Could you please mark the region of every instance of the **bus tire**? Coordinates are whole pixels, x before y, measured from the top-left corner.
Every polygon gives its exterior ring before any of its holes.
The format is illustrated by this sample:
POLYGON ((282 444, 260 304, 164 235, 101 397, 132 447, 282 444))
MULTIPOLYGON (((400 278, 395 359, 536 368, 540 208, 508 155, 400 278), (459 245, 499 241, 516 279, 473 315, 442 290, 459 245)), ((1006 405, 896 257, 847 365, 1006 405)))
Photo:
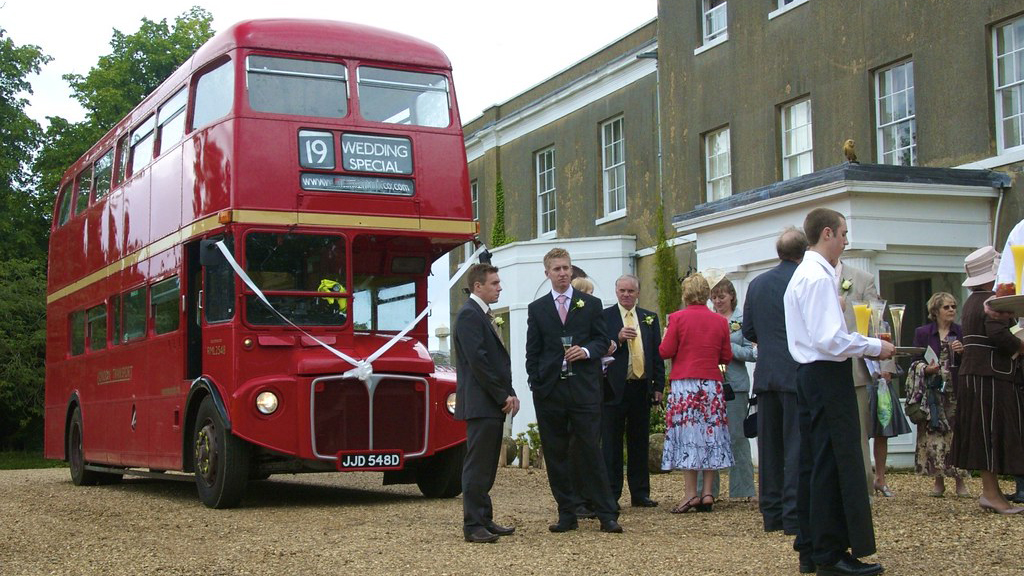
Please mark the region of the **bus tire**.
POLYGON ((218 509, 236 507, 243 496, 249 476, 250 448, 248 444, 230 433, 215 406, 212 399, 208 396, 201 401, 192 435, 193 461, 197 489, 200 500, 208 507, 218 509))
POLYGON ((68 431, 66 452, 68 456, 69 467, 73 484, 77 486, 86 486, 117 483, 121 480, 122 475, 87 470, 83 446, 83 420, 80 407, 75 406, 68 431))
POLYGON ((461 444, 455 447, 439 452, 434 455, 423 460, 416 470, 416 484, 426 498, 451 498, 459 495, 462 491, 462 471, 466 450, 465 444, 461 444))

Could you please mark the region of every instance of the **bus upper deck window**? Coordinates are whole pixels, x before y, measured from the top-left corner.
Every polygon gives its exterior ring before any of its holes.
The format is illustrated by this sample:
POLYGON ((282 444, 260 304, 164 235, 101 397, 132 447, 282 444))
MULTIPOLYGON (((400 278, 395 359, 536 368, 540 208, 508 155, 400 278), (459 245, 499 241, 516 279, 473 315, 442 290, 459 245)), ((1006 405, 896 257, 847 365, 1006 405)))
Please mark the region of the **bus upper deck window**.
POLYGON ((89 205, 92 182, 92 168, 91 166, 80 172, 77 178, 75 212, 76 215, 82 213, 89 205))
POLYGON ((94 163, 95 195, 97 201, 106 196, 110 192, 112 181, 112 173, 114 153, 113 149, 109 150, 94 163))
POLYGON ((214 121, 226 115, 231 109, 233 98, 233 67, 230 60, 201 75, 196 83, 193 116, 193 128, 201 128, 214 121))
POLYGON ((394 124, 414 125, 440 128, 450 126, 450 111, 447 78, 443 75, 367 67, 359 67, 358 72, 359 102, 361 115, 368 120, 394 124))
POLYGON ((58 227, 66 224, 70 217, 71 209, 71 203, 73 196, 72 182, 67 182, 61 189, 60 193, 59 208, 57 218, 58 227))
POLYGON ((347 79, 345 65, 335 63, 253 55, 247 58, 247 84, 249 103, 252 109, 257 111, 328 118, 343 118, 347 113, 347 79))
POLYGON ((160 136, 160 154, 174 146, 183 138, 185 131, 185 116, 184 111, 187 101, 188 93, 186 89, 181 89, 160 108, 158 114, 158 121, 160 136))
POLYGON ((130 143, 131 148, 130 159, 130 173, 133 174, 150 163, 153 157, 154 145, 155 116, 151 116, 132 132, 130 143))

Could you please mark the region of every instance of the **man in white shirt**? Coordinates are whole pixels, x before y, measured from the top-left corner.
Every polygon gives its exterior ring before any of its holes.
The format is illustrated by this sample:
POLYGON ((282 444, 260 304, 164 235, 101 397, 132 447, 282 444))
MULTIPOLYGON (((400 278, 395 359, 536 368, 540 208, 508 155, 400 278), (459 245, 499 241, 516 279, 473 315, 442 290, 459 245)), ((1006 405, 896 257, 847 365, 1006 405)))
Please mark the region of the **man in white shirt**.
POLYGON ((798 503, 799 530, 794 547, 800 554, 800 572, 824 575, 869 576, 883 572, 881 564, 860 562, 857 558, 875 553, 876 549, 865 475, 861 466, 860 423, 850 358, 867 356, 885 359, 892 356, 894 349, 891 343, 848 332, 836 289, 836 266, 847 243, 847 225, 844 217, 834 210, 819 208, 810 212, 803 223, 810 247, 794 273, 784 295, 787 342, 790 353, 799 366, 797 372, 797 394, 801 440, 798 503))

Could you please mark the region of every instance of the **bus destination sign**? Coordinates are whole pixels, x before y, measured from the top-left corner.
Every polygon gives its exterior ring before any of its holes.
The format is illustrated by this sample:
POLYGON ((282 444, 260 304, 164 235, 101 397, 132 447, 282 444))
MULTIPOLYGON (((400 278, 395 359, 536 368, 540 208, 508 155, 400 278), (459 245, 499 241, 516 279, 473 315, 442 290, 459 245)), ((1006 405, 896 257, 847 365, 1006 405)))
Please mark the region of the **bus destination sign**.
POLYGON ((341 192, 395 196, 413 196, 415 192, 414 182, 410 179, 383 178, 364 176, 338 175, 314 173, 302 173, 299 178, 302 189, 312 191, 341 192))
POLYGON ((411 141, 407 138, 385 137, 346 133, 341 136, 343 168, 350 171, 371 172, 389 174, 411 175, 413 171, 411 141))

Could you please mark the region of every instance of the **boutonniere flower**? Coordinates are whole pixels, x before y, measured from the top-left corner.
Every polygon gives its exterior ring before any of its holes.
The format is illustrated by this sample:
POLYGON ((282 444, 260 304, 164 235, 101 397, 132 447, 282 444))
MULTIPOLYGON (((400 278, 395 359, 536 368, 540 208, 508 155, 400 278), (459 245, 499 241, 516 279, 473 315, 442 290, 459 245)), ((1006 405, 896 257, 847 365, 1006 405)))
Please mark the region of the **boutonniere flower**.
POLYGON ((853 285, 852 281, 849 279, 844 279, 841 284, 840 286, 843 292, 849 292, 851 289, 853 285))
POLYGON ((504 325, 505 321, 503 317, 498 316, 494 318, 494 322, 496 326, 500 326, 504 325))
POLYGON ((575 302, 575 308, 580 309, 578 308, 582 308, 586 305, 583 299, 577 299, 575 302))
POLYGON ((735 332, 739 330, 740 330, 741 326, 739 322, 733 320, 730 324, 730 328, 731 332, 735 332))
POLYGON ((656 318, 652 315, 648 315, 643 318, 643 322, 649 326, 652 325, 655 319, 656 318))

